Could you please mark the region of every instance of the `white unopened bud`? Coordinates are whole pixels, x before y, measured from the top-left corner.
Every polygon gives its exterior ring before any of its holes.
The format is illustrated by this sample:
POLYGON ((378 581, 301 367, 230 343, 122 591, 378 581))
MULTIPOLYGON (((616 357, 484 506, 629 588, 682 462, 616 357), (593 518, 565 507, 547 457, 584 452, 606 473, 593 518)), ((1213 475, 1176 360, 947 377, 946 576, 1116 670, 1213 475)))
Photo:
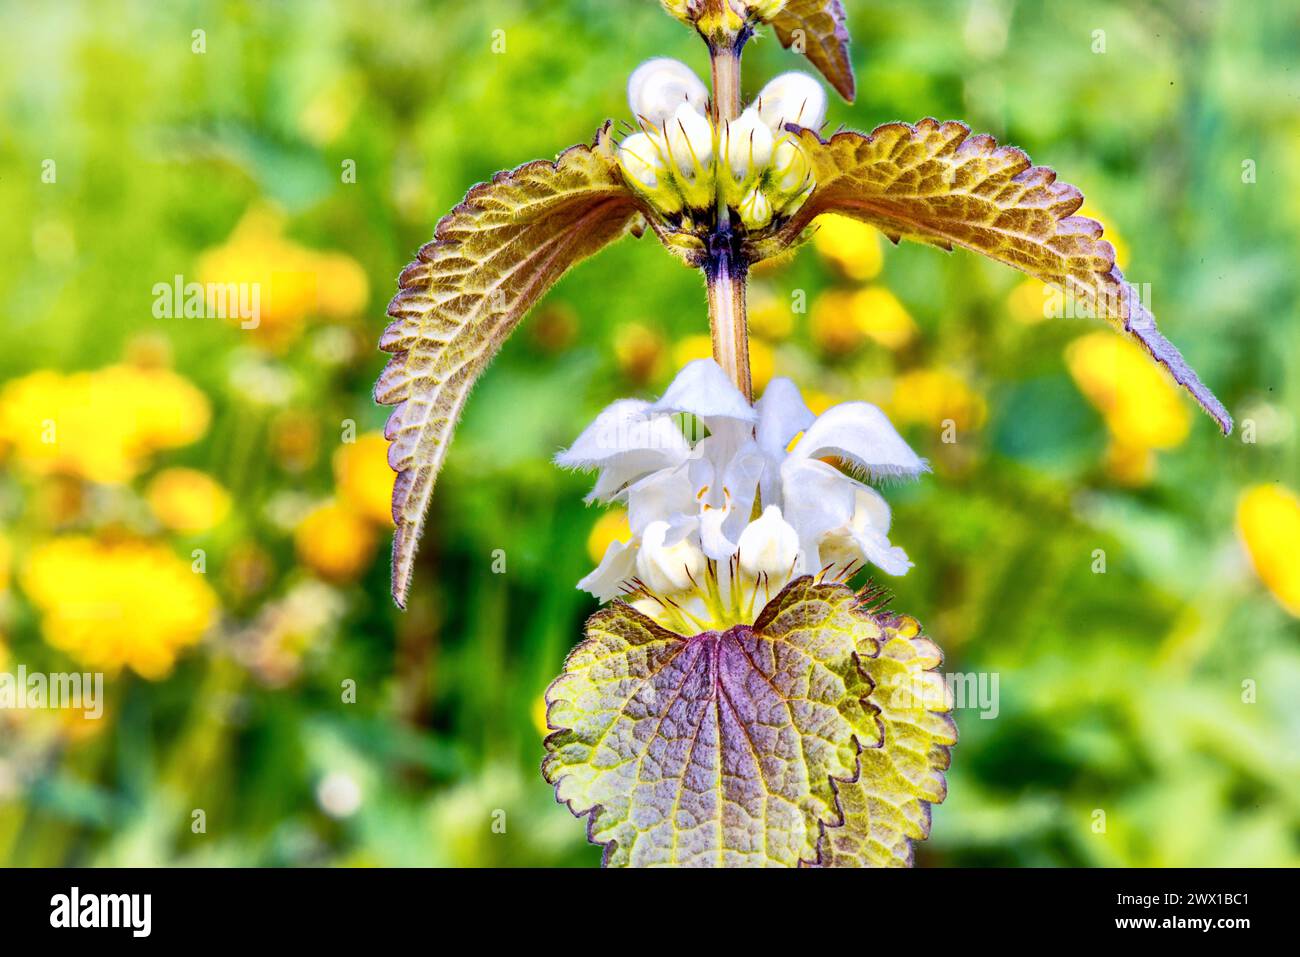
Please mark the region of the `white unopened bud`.
POLYGON ((750 107, 728 125, 726 150, 728 164, 735 182, 744 182, 768 166, 771 160, 774 140, 771 130, 762 120, 756 108, 750 107))
POLYGON ((635 118, 641 118, 650 125, 657 127, 669 120, 683 103, 690 104, 695 111, 702 114, 707 109, 708 91, 704 84, 686 64, 671 58, 655 58, 642 63, 630 76, 628 86, 629 105, 635 118))
POLYGON ((785 196, 799 192, 807 183, 811 168, 807 157, 802 148, 790 137, 786 136, 778 142, 774 148, 772 162, 773 175, 772 184, 778 192, 785 196))
POLYGON ((653 591, 660 594, 668 594, 686 590, 701 582, 706 560, 702 551, 686 538, 671 545, 664 544, 669 527, 665 521, 656 521, 648 524, 643 532, 641 546, 637 554, 636 565, 639 577, 653 591))
POLYGON ((769 198, 758 186, 754 186, 748 191, 739 204, 738 211, 744 224, 748 229, 755 230, 762 229, 771 221, 773 213, 773 207, 769 198))
POLYGON ((660 140, 645 133, 637 133, 626 137, 619 148, 618 155, 619 161, 628 177, 636 184, 649 192, 658 188, 660 181, 660 174, 666 171, 664 146, 660 140))
POLYGON ((666 132, 668 148, 673 161, 684 177, 694 180, 697 176, 711 169, 713 157, 713 127, 709 120, 689 104, 683 103, 666 123, 666 132))
POLYGON ((748 575, 756 579, 765 573, 769 578, 783 581, 792 571, 799 549, 799 538, 794 528, 785 521, 778 506, 769 505, 760 517, 749 524, 740 536, 738 547, 740 568, 748 575))
POLYGON ((758 107, 761 118, 778 135, 785 131, 786 124, 791 123, 814 130, 820 128, 825 119, 827 102, 825 93, 820 83, 807 74, 795 71, 777 76, 763 88, 758 97, 758 107))

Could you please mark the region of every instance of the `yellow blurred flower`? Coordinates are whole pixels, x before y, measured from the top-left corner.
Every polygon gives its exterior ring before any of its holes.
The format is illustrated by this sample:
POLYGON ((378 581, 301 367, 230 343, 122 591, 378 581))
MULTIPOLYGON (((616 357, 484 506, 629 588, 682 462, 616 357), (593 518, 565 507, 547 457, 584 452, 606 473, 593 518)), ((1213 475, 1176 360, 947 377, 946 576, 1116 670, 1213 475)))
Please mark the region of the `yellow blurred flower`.
POLYGON ((8 538, 0 530, 0 594, 4 593, 8 588, 10 581, 12 569, 12 547, 8 538))
POLYGON ((385 527, 391 527, 393 523, 391 503, 395 474, 388 464, 388 443, 380 430, 359 435, 355 442, 343 444, 334 455, 333 464, 339 495, 342 501, 360 516, 385 527))
POLYGON ((1047 284, 1037 279, 1027 278, 1015 286, 1008 297, 1007 304, 1010 315, 1019 322, 1029 325, 1040 323, 1049 317, 1051 306, 1054 302, 1051 291, 1047 284))
POLYGON ((587 539, 587 552, 592 562, 599 564, 610 544, 616 541, 625 542, 632 536, 627 513, 624 509, 613 508, 603 512, 594 524, 587 539))
POLYGON ((173 531, 190 534, 208 531, 223 521, 230 511, 230 496, 218 482, 203 472, 187 468, 170 468, 162 471, 151 480, 145 492, 145 497, 154 515, 163 526, 173 531))
POLYGON ((534 700, 530 713, 534 726, 543 738, 550 734, 552 729, 548 726, 547 715, 548 708, 544 693, 534 700))
POLYGON ((374 525, 345 505, 335 501, 330 501, 314 509, 305 516, 295 531, 296 551, 301 562, 325 578, 338 582, 353 581, 368 567, 374 556, 377 539, 374 525))
POLYGON ((363 309, 368 296, 368 281, 363 269, 353 258, 341 253, 321 252, 300 245, 284 237, 285 219, 277 210, 257 205, 246 213, 225 243, 202 254, 196 263, 200 282, 214 289, 237 283, 258 290, 258 312, 254 334, 272 347, 280 348, 297 339, 307 318, 317 314, 333 318, 348 318, 363 309))
POLYGON ((815 220, 816 231, 812 240, 815 249, 822 257, 849 278, 860 281, 870 280, 880 273, 883 261, 878 232, 871 226, 846 216, 834 214, 824 214, 815 220))
POLYGON ((1238 533, 1248 552, 1258 575, 1281 605, 1293 616, 1300 617, 1300 495, 1278 484, 1260 484, 1247 489, 1238 500, 1236 520, 1238 533))
POLYGON ((702 358, 709 358, 713 357, 712 341, 710 335, 700 334, 683 337, 674 347, 673 354, 675 368, 680 369, 690 362, 702 358))
POLYGON ((869 339, 891 350, 900 349, 912 342, 918 332, 915 323, 900 301, 887 289, 881 286, 871 286, 856 290, 829 290, 814 300, 810 322, 812 336, 817 345, 828 354, 841 355, 852 352, 869 339))
POLYGON ((939 430, 948 419, 960 430, 981 428, 986 418, 987 406, 985 399, 959 375, 947 369, 913 369, 896 377, 889 407, 891 417, 897 424, 916 424, 939 430))
POLYGON ((615 355, 620 371, 629 381, 638 385, 644 385, 656 379, 660 372, 665 352, 665 346, 662 336, 655 330, 640 323, 632 322, 621 327, 616 334, 614 344, 615 355))
POLYGON ((1124 448, 1165 450, 1175 447, 1185 440, 1191 428, 1191 417, 1173 385, 1138 345, 1108 331, 1098 331, 1074 340, 1066 349, 1067 365, 1081 392, 1102 413, 1112 437, 1124 448))
POLYGON ((1156 459, 1155 453, 1150 447, 1127 444, 1112 438, 1107 447, 1104 459, 1104 469, 1107 475, 1120 484, 1132 487, 1139 487, 1150 482, 1155 473, 1156 459))
POLYGON ((47 642, 88 667, 113 672, 127 666, 146 679, 156 680, 169 673, 179 652, 196 643, 215 620, 218 599, 201 574, 163 545, 143 541, 101 542, 83 536, 52 539, 34 548, 22 569, 21 584, 28 597, 42 612, 42 632, 47 642))
POLYGON ((211 420, 208 398, 184 378, 169 370, 116 365, 93 371, 65 374, 43 369, 8 383, 0 394, 0 447, 10 447, 19 466, 36 475, 65 474, 100 483, 124 483, 143 470, 153 452, 187 445, 202 436, 211 420))
POLYGON ((793 312, 789 303, 775 295, 763 286, 752 286, 750 292, 748 311, 749 326, 751 335, 771 341, 780 341, 785 339, 791 334, 793 326, 793 312))

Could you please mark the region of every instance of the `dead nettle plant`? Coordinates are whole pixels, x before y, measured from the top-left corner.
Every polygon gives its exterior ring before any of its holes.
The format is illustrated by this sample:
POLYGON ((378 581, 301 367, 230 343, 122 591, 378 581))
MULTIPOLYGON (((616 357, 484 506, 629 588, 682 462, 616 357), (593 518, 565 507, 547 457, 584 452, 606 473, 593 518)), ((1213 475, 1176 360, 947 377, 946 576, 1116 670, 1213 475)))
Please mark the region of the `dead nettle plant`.
POLYGON ((821 138, 827 96, 813 76, 791 72, 771 80, 750 104, 741 102, 741 57, 747 40, 766 25, 808 59, 846 100, 855 90, 842 0, 663 0, 664 8, 703 37, 711 54, 711 90, 680 61, 655 58, 636 69, 629 82, 630 121, 618 138, 607 121, 592 142, 506 172, 470 190, 401 275, 380 347, 393 355, 375 387, 375 400, 394 407, 386 427, 395 489, 392 596, 404 606, 421 527, 440 466, 472 384, 525 314, 570 267, 621 237, 651 231, 681 262, 704 273, 714 358, 687 364, 658 401, 622 400, 607 407, 556 462, 599 473, 589 500, 620 503, 628 509, 631 538, 611 545, 597 569, 579 583, 603 602, 549 690, 543 774, 613 865, 907 865, 930 828, 930 804, 942 801, 955 729, 937 650, 914 619, 886 608, 875 583, 856 591, 847 583, 868 564, 891 576, 906 573, 912 562, 889 538, 890 509, 871 481, 915 477, 928 469, 874 405, 848 401, 814 417, 789 379, 774 379, 753 402, 747 345, 746 282, 749 267, 803 243, 819 214, 838 213, 869 223, 890 237, 976 252, 1040 279, 1135 339, 1229 432, 1232 419, 1165 338, 1121 274, 1098 222, 1075 216, 1083 195, 1022 153, 953 121, 888 122, 866 135, 846 130, 821 138))

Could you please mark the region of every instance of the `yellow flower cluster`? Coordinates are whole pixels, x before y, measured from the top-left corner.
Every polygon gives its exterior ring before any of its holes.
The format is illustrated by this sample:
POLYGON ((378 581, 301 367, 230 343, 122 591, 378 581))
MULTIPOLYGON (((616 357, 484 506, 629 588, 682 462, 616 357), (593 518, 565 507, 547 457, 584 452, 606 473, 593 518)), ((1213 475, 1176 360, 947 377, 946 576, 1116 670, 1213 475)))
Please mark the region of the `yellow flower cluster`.
POLYGON ((866 223, 838 214, 823 214, 815 220, 815 231, 812 241, 814 248, 821 257, 850 279, 858 281, 868 281, 879 275, 883 266, 883 258, 878 231, 866 223))
POLYGON ((373 559, 380 528, 392 528, 391 497, 395 476, 387 464, 387 443, 381 432, 371 432, 358 437, 354 443, 343 444, 334 457, 337 497, 316 507, 303 518, 295 532, 296 549, 300 560, 320 575, 336 582, 353 581, 365 570, 373 559))
POLYGON ((1131 485, 1144 484, 1154 472, 1154 450, 1169 450, 1184 442, 1191 428, 1191 417, 1173 385, 1139 346, 1108 331, 1098 331, 1075 340, 1066 348, 1066 360, 1070 373, 1086 398, 1102 413, 1111 437, 1107 460, 1108 473, 1116 480, 1131 485))
POLYGON ((1281 605, 1293 616, 1300 618, 1300 496, 1281 485, 1261 484, 1246 490, 1239 499, 1236 516, 1238 533, 1248 552, 1258 575, 1281 605))
POLYGON ((243 284, 259 289, 260 315, 253 333, 270 348, 281 349, 298 339, 307 318, 317 314, 336 319, 349 317, 363 310, 368 297, 368 280, 361 266, 346 254, 316 251, 293 242, 284 236, 285 221, 282 213, 261 206, 248 210, 225 243, 202 254, 197 264, 200 281, 214 290, 226 284, 243 284))
POLYGON ((896 379, 888 410, 893 421, 898 424, 915 424, 938 430, 943 428, 945 422, 951 421, 959 431, 981 428, 988 412, 985 398, 955 372, 940 368, 912 370, 901 374, 896 379))
POLYGON ((143 677, 154 680, 167 676, 180 652, 198 641, 216 619, 217 598, 202 576, 164 545, 142 541, 104 542, 85 537, 63 537, 39 545, 28 555, 20 581, 29 599, 42 613, 42 633, 48 642, 87 667, 112 672, 128 667, 143 677))
POLYGON ((146 500, 155 517, 167 529, 185 534, 196 534, 208 531, 220 523, 229 513, 231 505, 229 494, 221 485, 205 473, 190 468, 169 468, 161 472, 150 481, 145 493, 146 500))
POLYGON ((0 393, 0 451, 9 450, 20 467, 33 475, 65 474, 99 483, 125 483, 146 467, 153 452, 187 445, 203 435, 211 419, 208 399, 187 380, 167 369, 115 365, 98 370, 66 374, 43 369, 8 383, 0 393))

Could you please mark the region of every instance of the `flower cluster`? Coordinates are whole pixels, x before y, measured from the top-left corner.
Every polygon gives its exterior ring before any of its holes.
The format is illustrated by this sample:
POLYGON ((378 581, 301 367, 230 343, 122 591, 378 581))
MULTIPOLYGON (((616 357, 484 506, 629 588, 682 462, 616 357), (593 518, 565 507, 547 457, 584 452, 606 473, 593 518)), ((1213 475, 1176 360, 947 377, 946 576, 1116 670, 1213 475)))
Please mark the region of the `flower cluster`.
POLYGON ((664 216, 680 218, 688 229, 693 222, 709 220, 721 200, 749 230, 760 230, 801 206, 814 185, 810 162, 788 127, 819 128, 825 119, 826 95, 815 79, 797 71, 779 76, 765 86, 754 103, 719 130, 710 119, 706 86, 685 64, 667 57, 644 62, 631 76, 628 87, 629 106, 642 130, 623 139, 618 158, 626 179, 664 216))
POLYGON ((706 629, 753 621, 762 604, 795 576, 820 573, 846 578, 868 561, 891 575, 902 575, 912 566, 903 550, 889 542, 890 511, 882 496, 859 478, 915 477, 928 469, 876 407, 864 402, 845 402, 814 417, 790 379, 775 378, 752 408, 712 358, 688 363, 657 403, 623 399, 608 406, 556 461, 564 467, 600 470, 589 500, 626 503, 631 538, 610 543, 599 566, 578 585, 604 601, 623 594, 644 612, 668 626, 706 629), (692 443, 682 425, 702 425, 707 434, 692 443))

